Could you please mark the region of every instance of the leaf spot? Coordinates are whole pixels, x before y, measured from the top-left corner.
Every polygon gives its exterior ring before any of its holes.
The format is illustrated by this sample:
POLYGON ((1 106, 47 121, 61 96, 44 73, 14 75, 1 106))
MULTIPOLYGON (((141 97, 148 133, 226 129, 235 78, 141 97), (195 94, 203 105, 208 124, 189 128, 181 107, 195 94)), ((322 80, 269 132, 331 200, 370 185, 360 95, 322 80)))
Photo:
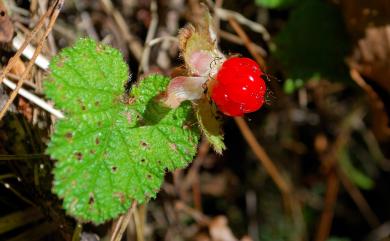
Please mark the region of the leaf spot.
POLYGON ((142 148, 147 149, 149 148, 149 144, 144 141, 141 141, 140 144, 142 148))
POLYGON ((83 154, 81 152, 77 152, 74 154, 77 160, 81 161, 83 158, 83 154))
POLYGON ((81 99, 77 99, 77 101, 80 105, 81 109, 84 111, 86 110, 86 107, 84 103, 81 99))
POLYGON ((89 205, 93 205, 95 201, 94 196, 94 194, 92 193, 90 193, 88 203, 89 205))
POLYGON ((73 133, 72 132, 68 132, 65 134, 65 138, 69 141, 72 140, 73 137, 73 133))
POLYGON ((114 171, 114 174, 117 170, 117 167, 115 166, 112 166, 111 168, 113 173, 114 171))
POLYGON ((96 137, 95 141, 96 145, 99 145, 100 144, 100 140, 99 137, 96 137))

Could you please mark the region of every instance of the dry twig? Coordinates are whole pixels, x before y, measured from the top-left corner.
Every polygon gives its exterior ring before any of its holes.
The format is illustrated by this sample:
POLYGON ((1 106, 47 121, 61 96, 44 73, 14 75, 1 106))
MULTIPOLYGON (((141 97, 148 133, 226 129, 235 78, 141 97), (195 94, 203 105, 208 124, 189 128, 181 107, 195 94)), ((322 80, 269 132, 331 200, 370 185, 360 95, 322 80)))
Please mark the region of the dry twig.
POLYGON ((324 205, 320 220, 316 234, 315 241, 326 241, 329 235, 334 214, 334 208, 336 204, 338 192, 339 190, 339 180, 334 170, 328 175, 327 182, 327 187, 325 197, 324 205))
POLYGON ((263 57, 259 55, 253 43, 250 39, 245 32, 234 18, 230 17, 231 18, 228 18, 229 23, 240 37, 244 43, 246 47, 251 54, 260 65, 261 69, 265 69, 265 61, 263 57))
POLYGON ((355 203, 358 207, 360 211, 367 221, 369 225, 373 228, 378 227, 380 224, 379 218, 378 218, 369 205, 367 201, 362 194, 358 188, 352 183, 341 169, 338 169, 338 175, 344 187, 355 203))
POLYGON ((259 143, 245 121, 242 117, 235 117, 234 119, 240 130, 245 139, 253 151, 260 162, 282 193, 282 194, 291 195, 291 187, 289 183, 285 179, 267 154, 264 149, 259 143))
MULTIPOLYGON (((4 116, 8 109, 11 104, 16 97, 19 91, 22 86, 24 81, 27 77, 30 71, 43 47, 43 43, 49 34, 59 14, 65 0, 57 0, 52 6, 42 17, 37 25, 38 26, 42 27, 46 14, 51 16, 49 24, 44 34, 40 39, 37 48, 28 64, 26 69, 23 73, 15 88, 11 94, 8 100, 0 112, 0 120, 4 116)), ((36 27, 31 34, 31 36, 28 36, 22 46, 8 64, 0 77, 0 83, 5 77, 5 76, 15 64, 17 59, 21 54, 26 47, 28 43, 27 41, 31 41, 31 40, 34 35, 34 31, 35 33, 40 29, 36 27)))

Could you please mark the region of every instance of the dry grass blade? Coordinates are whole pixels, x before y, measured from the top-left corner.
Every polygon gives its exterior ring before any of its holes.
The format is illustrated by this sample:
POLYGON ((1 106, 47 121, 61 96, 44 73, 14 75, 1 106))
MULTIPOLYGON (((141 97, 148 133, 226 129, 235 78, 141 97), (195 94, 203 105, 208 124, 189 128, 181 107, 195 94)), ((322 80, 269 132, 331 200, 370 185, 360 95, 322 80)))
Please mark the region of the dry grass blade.
POLYGON ((135 208, 134 213, 134 220, 136 228, 137 241, 143 241, 145 240, 144 235, 145 217, 146 219, 146 205, 144 204, 145 205, 141 205, 137 208, 135 208))
POLYGON ((7 232, 26 225, 30 223, 36 222, 44 217, 44 216, 41 211, 37 208, 33 207, 25 210, 11 213, 11 214, 0 217, 0 234, 7 232))
POLYGON ((43 238, 56 230, 56 228, 55 224, 47 222, 44 223, 36 226, 12 238, 8 239, 8 241, 26 241, 24 240, 35 241, 42 240, 42 238, 43 238))
POLYGON ((114 228, 114 230, 111 236, 110 241, 120 241, 127 227, 132 215, 133 215, 135 208, 136 210, 137 202, 133 201, 132 205, 128 212, 120 217, 119 218, 114 228))
POLYGON ((51 15, 56 5, 56 3, 51 6, 51 8, 46 11, 44 15, 40 18, 37 24, 34 28, 26 37, 25 41, 13 57, 12 57, 0 76, 0 84, 1 84, 6 75, 7 75, 16 63, 18 59, 22 54, 22 53, 29 43, 37 33, 42 27, 44 25, 45 21, 46 18, 51 15))
POLYGON ((79 241, 80 239, 83 227, 82 224, 78 223, 77 224, 74 231, 72 238, 72 241, 79 241))
MULTIPOLYGON (((50 21, 46 30, 44 34, 39 41, 40 44, 37 47, 32 58, 29 62, 26 69, 22 75, 16 87, 11 94, 8 100, 2 109, 0 113, 0 119, 2 119, 13 101, 16 97, 18 93, 29 73, 43 47, 43 43, 51 31, 59 14, 65 0, 57 0, 53 5, 47 12, 49 12, 51 16, 50 21)), ((6 75, 15 63, 15 56, 19 57, 22 52, 29 42, 26 41, 31 41, 30 36, 28 36, 25 41, 25 42, 19 50, 11 60, 3 72, 2 76, 0 78, 2 81, 6 75)), ((44 23, 44 18, 41 18, 40 22, 44 23)), ((45 17, 47 13, 44 15, 45 17)))

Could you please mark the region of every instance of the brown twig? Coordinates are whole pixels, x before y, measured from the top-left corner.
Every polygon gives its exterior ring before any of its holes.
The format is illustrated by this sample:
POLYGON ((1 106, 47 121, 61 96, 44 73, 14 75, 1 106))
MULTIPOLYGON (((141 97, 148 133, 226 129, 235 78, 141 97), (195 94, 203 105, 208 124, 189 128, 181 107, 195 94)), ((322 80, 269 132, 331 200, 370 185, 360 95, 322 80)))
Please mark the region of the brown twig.
POLYGON ((228 22, 229 20, 229 23, 233 28, 238 35, 243 41, 246 47, 251 54, 259 64, 262 69, 266 69, 264 68, 266 67, 264 58, 260 55, 258 53, 253 43, 245 32, 239 24, 233 17, 229 17, 228 22))
MULTIPOLYGON (((290 213, 290 214, 294 213, 298 215, 292 215, 293 217, 298 219, 302 216, 300 210, 295 210, 296 208, 300 208, 298 201, 292 193, 292 188, 290 184, 282 175, 278 169, 274 164, 263 148, 256 139, 253 133, 252 133, 244 119, 241 117, 236 117, 235 120, 241 132, 260 162, 264 167, 267 172, 271 177, 282 194, 285 206, 290 213)), ((248 50, 262 68, 265 68, 265 61, 263 57, 255 50, 253 43, 242 28, 233 16, 228 18, 229 23, 234 29, 238 35, 242 40, 248 50)))
POLYGON ((328 152, 323 155, 321 159, 322 159, 321 169, 327 176, 327 190, 325 196, 324 205, 320 219, 317 227, 317 231, 315 235, 315 241, 324 241, 328 239, 330 233, 333 220, 334 212, 334 207, 337 201, 337 196, 339 188, 339 179, 336 170, 338 158, 338 154, 342 148, 346 145, 349 139, 350 133, 350 124, 351 120, 355 115, 357 111, 353 110, 340 124, 340 131, 336 139, 331 147, 329 147, 328 152))
MULTIPOLYGON (((64 0, 57 0, 47 12, 50 12, 51 16, 50 21, 46 30, 43 36, 39 40, 39 44, 36 49, 33 56, 29 62, 18 83, 16 87, 11 94, 9 98, 2 109, 0 113, 0 121, 7 111, 9 107, 16 97, 19 91, 22 86, 24 81, 27 77, 37 58, 43 47, 43 43, 51 31, 60 12, 64 2, 64 0)), ((8 65, 7 65, 0 78, 1 82, 5 77, 5 76, 15 64, 17 59, 20 55, 29 42, 26 41, 31 41, 33 34, 34 30, 39 31, 35 27, 31 34, 32 36, 28 36, 22 46, 17 52, 8 65)), ((40 25, 39 22, 37 26, 42 26, 45 18, 43 18, 46 14, 39 20, 43 23, 40 25)))
MULTIPOLYGON (((328 174, 328 187, 325 199, 324 208, 317 230, 316 241, 326 241, 330 233, 333 217, 333 212, 334 204, 336 201, 337 196, 335 180, 330 180, 331 178, 336 179, 338 184, 340 179, 342 184, 361 211, 363 215, 372 226, 379 226, 379 220, 371 209, 361 193, 347 178, 339 167, 338 158, 340 152, 347 144, 351 134, 352 124, 355 118, 361 118, 362 112, 361 108, 354 108, 342 121, 340 125, 340 131, 332 146, 330 147, 327 155, 325 155, 322 161, 322 168, 323 172, 328 174), (336 177, 332 176, 336 175, 336 177)), ((338 185, 337 183, 337 191, 338 189, 338 185)))
POLYGON ((368 84, 366 82, 357 69, 351 67, 350 72, 351 79, 364 90, 369 98, 371 107, 373 110, 373 122, 376 124, 373 127, 373 131, 378 139, 385 139, 390 135, 390 131, 389 124, 390 120, 386 114, 385 106, 383 102, 377 92, 368 84))
POLYGON ((283 194, 291 194, 291 185, 287 182, 278 169, 274 164, 264 149, 259 143, 252 132, 249 128, 245 120, 241 117, 235 117, 234 119, 240 130, 245 139, 258 159, 277 186, 283 194))
POLYGON ((267 30, 264 26, 256 22, 250 20, 245 17, 241 14, 235 11, 225 9, 216 7, 215 9, 216 15, 218 15, 221 19, 230 21, 229 20, 229 18, 232 18, 237 21, 237 22, 250 28, 251 30, 261 34, 264 40, 268 43, 270 40, 270 35, 267 30))
POLYGON ((334 208, 336 204, 338 192, 339 190, 339 180, 336 174, 335 170, 332 170, 330 174, 328 175, 327 180, 327 186, 325 198, 323 211, 322 212, 315 239, 315 241, 324 241, 328 238, 330 231, 334 214, 334 208))
MULTIPOLYGON (((223 30, 219 30, 218 33, 220 37, 235 44, 239 45, 243 45, 245 44, 243 40, 238 36, 229 32, 223 30)), ((252 42, 252 45, 256 52, 257 52, 262 55, 261 56, 265 57, 267 54, 266 50, 261 47, 258 45, 252 42)))
POLYGON ((366 200, 358 188, 352 183, 341 169, 338 169, 338 175, 340 179, 343 186, 351 197, 368 223, 372 228, 377 228, 380 224, 380 222, 378 218, 371 208, 366 200))

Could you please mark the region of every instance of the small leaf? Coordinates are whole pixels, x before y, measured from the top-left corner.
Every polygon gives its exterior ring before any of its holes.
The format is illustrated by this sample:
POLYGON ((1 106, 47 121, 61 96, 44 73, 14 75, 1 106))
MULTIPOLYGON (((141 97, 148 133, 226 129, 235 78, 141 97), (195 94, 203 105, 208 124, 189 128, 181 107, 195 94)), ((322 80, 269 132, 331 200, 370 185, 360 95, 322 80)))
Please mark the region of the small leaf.
POLYGON ((57 106, 65 111, 66 118, 58 122, 46 152, 58 160, 54 169, 55 180, 53 190, 58 196, 64 199, 63 205, 67 212, 82 222, 102 223, 127 211, 133 201, 142 203, 155 196, 161 185, 166 169, 172 170, 186 166, 195 155, 199 134, 196 128, 190 103, 186 102, 176 109, 165 108, 155 98, 166 89, 169 79, 158 75, 149 76, 133 88, 129 101, 123 95, 123 85, 128 77, 127 67, 119 51, 108 46, 96 43, 92 40, 84 39, 77 42, 73 48, 67 48, 51 62, 51 72, 50 81, 46 82, 45 89, 47 96, 54 100, 57 106))
POLYGON ((274 55, 281 63, 286 71, 289 78, 307 80, 317 76, 337 81, 349 79, 348 69, 345 63, 345 58, 348 53, 350 44, 345 28, 342 17, 338 9, 330 3, 320 0, 305 0, 292 10, 287 23, 282 30, 275 38, 276 48, 273 49, 274 55))
POLYGON ((201 130, 213 148, 218 154, 222 154, 222 151, 226 149, 226 147, 223 141, 224 140, 222 132, 221 121, 217 119, 218 115, 216 112, 216 108, 208 102, 206 98, 197 101, 195 106, 196 112, 196 116, 198 120, 201 130))

